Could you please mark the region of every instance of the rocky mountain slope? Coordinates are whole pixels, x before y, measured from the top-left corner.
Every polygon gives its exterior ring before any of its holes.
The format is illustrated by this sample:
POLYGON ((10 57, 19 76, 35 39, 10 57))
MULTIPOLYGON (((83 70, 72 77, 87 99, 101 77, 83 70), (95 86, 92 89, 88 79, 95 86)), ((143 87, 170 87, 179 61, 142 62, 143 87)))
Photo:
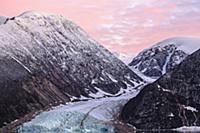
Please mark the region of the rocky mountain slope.
POLYGON ((7 18, 2 16, 0 16, 0 25, 5 23, 7 18))
POLYGON ((27 12, 15 17, 9 19, 0 25, 0 95, 0 127, 16 119, 18 119, 29 113, 33 113, 38 110, 62 103, 77 100, 81 100, 104 97, 111 96, 116 96, 139 86, 143 84, 143 80, 133 72, 123 63, 108 51, 91 38, 79 27, 70 21, 61 16, 37 12, 27 12))
POLYGON ((152 84, 148 85, 134 98, 127 103, 124 108, 121 115, 121 119, 126 122, 131 124, 137 128, 142 129, 170 129, 179 127, 184 126, 200 126, 200 85, 199 87, 200 81, 200 49, 198 51, 189 56, 179 65, 172 71, 168 73, 152 84))
POLYGON ((171 38, 158 43, 152 47, 143 51, 136 56, 129 65, 131 69, 147 81, 152 82, 154 81, 164 74, 172 70, 175 66, 179 64, 189 55, 200 48, 200 39, 196 38, 190 38, 184 37, 186 38, 181 37, 183 38, 171 38))

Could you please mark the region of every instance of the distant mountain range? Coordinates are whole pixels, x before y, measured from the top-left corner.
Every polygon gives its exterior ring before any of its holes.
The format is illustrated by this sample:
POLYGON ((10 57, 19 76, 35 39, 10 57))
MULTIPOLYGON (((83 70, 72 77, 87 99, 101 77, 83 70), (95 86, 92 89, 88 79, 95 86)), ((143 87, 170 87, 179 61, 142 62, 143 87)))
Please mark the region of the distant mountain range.
POLYGON ((113 54, 119 59, 127 65, 133 60, 134 56, 134 54, 130 54, 130 55, 123 53, 114 52, 113 54))

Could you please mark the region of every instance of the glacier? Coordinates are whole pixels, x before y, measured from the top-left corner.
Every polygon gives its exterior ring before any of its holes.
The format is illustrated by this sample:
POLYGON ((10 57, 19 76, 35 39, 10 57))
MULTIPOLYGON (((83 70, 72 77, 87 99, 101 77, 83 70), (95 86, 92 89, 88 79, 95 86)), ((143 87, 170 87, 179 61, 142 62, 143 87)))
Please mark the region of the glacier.
POLYGON ((29 122, 25 123, 18 128, 18 132, 21 133, 31 132, 35 133, 35 132, 39 133, 46 132, 56 132, 56 133, 61 131, 69 133, 81 132, 96 133, 112 133, 116 132, 115 124, 116 124, 119 113, 123 106, 123 105, 127 103, 129 99, 135 96, 139 93, 140 89, 136 90, 131 92, 132 93, 127 93, 118 97, 112 97, 96 99, 71 103, 67 103, 66 105, 62 105, 55 107, 48 111, 45 111, 41 113, 34 118, 29 122))

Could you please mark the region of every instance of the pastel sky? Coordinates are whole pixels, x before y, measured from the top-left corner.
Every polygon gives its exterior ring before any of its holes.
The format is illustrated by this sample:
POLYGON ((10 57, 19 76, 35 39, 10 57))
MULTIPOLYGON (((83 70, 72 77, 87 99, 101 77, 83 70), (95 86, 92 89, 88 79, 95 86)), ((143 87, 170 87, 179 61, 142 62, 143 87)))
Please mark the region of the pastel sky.
POLYGON ((95 39, 111 51, 116 52, 130 54, 135 54, 143 49, 148 47, 161 40, 171 37, 185 36, 189 36, 200 37, 200 0, 0 0, 0 16, 15 16, 25 11, 30 10, 36 10, 60 14, 73 21, 79 25, 84 29, 95 39))

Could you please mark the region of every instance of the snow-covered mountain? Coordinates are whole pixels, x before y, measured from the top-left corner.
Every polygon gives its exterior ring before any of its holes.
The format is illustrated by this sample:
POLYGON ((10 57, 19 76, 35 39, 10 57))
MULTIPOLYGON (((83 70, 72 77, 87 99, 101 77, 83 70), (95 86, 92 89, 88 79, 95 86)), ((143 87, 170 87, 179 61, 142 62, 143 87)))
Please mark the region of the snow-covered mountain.
POLYGON ((0 126, 5 125, 16 119, 44 108, 48 108, 53 105, 58 105, 58 104, 76 100, 82 100, 105 97, 112 96, 117 96, 134 89, 143 84, 143 80, 133 72, 121 61, 106 49, 99 44, 90 37, 79 27, 70 21, 59 15, 50 14, 38 12, 27 12, 9 19, 0 25, 0 95, 0 126))
POLYGON ((134 56, 133 54, 130 55, 128 54, 115 52, 113 54, 119 59, 127 65, 131 62, 134 56))
POLYGON ((164 74, 172 70, 175 66, 179 64, 189 55, 200 48, 200 39, 196 38, 186 38, 188 37, 182 38, 184 37, 180 38, 171 38, 163 41, 156 44, 152 47, 143 51, 136 56, 129 65, 130 68, 139 75, 145 80, 151 82, 155 81, 157 79, 164 74))

